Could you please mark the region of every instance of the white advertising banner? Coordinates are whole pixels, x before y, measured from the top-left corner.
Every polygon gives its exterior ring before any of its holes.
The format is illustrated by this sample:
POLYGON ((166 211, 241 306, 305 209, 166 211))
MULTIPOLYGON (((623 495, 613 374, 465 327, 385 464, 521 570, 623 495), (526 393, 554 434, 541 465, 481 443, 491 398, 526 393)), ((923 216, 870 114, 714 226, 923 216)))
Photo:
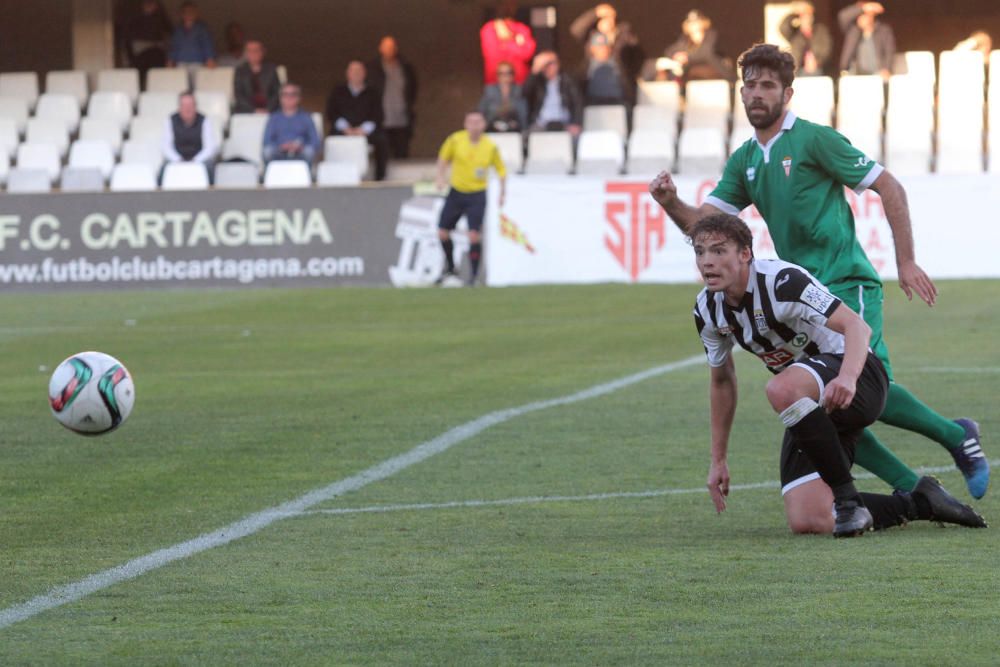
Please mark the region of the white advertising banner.
MULTIPOLYGON (((496 205, 497 186, 490 187, 491 201, 486 222, 486 260, 488 284, 497 286, 546 283, 644 282, 697 282, 692 251, 684 237, 648 194, 648 178, 625 177, 608 179, 580 176, 510 177, 506 204, 501 212, 496 205)), ((1000 277, 1000 266, 995 249, 1000 241, 1000 227, 991 221, 993 212, 1000 209, 1000 192, 995 175, 945 177, 932 175, 901 179, 907 191, 919 264, 934 278, 1000 277)), ((844 190, 855 216, 857 237, 882 278, 895 279, 896 273, 893 239, 878 195, 870 190, 861 195, 844 190)), ((714 188, 714 179, 676 176, 680 198, 698 206, 714 188)), ((755 235, 755 251, 758 257, 775 257, 765 223, 752 206, 741 214, 755 235)))

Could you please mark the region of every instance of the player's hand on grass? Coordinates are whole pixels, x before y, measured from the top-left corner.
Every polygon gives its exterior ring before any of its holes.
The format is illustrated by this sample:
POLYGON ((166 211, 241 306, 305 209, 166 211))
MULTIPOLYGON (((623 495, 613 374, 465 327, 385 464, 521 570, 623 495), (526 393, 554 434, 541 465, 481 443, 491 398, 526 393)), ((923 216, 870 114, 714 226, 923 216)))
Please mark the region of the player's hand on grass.
POLYGON ((823 398, 823 407, 829 412, 839 409, 846 409, 852 402, 856 392, 856 381, 855 381, 839 375, 826 385, 823 398))
POLYGON ((712 463, 707 480, 707 485, 713 502, 718 513, 723 512, 726 508, 726 498, 729 492, 730 480, 727 462, 720 463, 712 463))
POLYGON ((930 306, 935 305, 937 294, 937 287, 920 266, 912 261, 898 265, 898 272, 899 285, 910 301, 914 292, 930 306))
POLYGON ((649 192, 655 201, 665 208, 676 200, 677 196, 677 188, 675 183, 673 182, 671 174, 667 171, 662 171, 649 183, 649 192))

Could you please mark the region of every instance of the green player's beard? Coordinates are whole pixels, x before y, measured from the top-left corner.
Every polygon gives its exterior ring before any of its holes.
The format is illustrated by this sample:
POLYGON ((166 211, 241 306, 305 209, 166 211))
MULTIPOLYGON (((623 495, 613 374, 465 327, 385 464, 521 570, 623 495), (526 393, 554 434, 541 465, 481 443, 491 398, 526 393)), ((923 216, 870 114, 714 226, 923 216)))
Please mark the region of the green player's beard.
POLYGON ((772 126, 781 116, 784 109, 783 104, 779 102, 773 106, 766 108, 765 114, 762 116, 759 115, 755 117, 750 114, 751 110, 749 105, 745 103, 744 105, 748 120, 752 126, 758 129, 762 129, 772 126))

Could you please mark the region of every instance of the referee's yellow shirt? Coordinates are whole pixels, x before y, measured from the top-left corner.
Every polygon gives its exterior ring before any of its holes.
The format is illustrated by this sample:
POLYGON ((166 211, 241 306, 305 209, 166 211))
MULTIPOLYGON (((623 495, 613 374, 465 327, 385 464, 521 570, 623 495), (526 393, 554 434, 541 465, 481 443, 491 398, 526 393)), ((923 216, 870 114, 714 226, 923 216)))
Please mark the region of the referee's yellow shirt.
POLYGON ((484 133, 476 144, 471 143, 467 130, 453 132, 443 143, 439 152, 439 158, 451 162, 451 174, 450 183, 453 188, 463 193, 481 192, 487 189, 489 166, 493 167, 501 178, 505 177, 506 169, 497 147, 484 133))

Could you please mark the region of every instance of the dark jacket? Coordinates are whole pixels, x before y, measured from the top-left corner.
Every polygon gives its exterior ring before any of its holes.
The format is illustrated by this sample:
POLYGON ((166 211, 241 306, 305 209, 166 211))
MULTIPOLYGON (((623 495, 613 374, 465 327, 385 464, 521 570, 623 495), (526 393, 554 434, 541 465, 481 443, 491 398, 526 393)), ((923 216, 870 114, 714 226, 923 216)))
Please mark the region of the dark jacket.
MULTIPOLYGON (((559 73, 559 87, 563 105, 569 110, 570 124, 582 125, 583 109, 583 99, 582 94, 575 81, 563 71, 559 73)), ((528 111, 528 126, 534 125, 542 106, 546 91, 547 81, 543 74, 537 73, 530 76, 526 81, 523 88, 523 94, 527 103, 528 111)))
MULTIPOLYGON (((645 54, 638 40, 629 23, 620 21, 616 23, 617 33, 612 46, 612 53, 633 89, 645 59, 645 54)), ((587 44, 598 23, 597 14, 595 8, 586 11, 574 20, 569 29, 571 33, 576 39, 584 44, 585 62, 588 58, 587 51, 587 44)))
POLYGON ((326 109, 326 116, 330 123, 332 133, 339 133, 335 126, 338 119, 343 117, 351 127, 357 127, 366 122, 374 122, 376 129, 380 129, 383 121, 383 109, 380 90, 371 86, 366 86, 359 95, 354 96, 347 84, 343 83, 335 87, 328 98, 326 109))
POLYGON ((664 56, 671 57, 680 50, 687 53, 688 60, 684 68, 684 79, 726 79, 731 81, 735 79, 735 70, 730 62, 717 53, 716 46, 718 35, 714 28, 709 28, 700 44, 696 45, 683 33, 677 40, 665 49, 664 56))
MULTIPOLYGON (((505 109, 504 99, 499 84, 492 84, 485 87, 478 106, 479 111, 482 112, 489 127, 505 109)), ((524 98, 522 87, 516 84, 512 84, 509 99, 510 111, 514 113, 521 129, 525 129, 527 124, 527 109, 524 98)))
MULTIPOLYGON (((399 56, 399 61, 403 71, 404 79, 404 97, 407 109, 408 124, 412 126, 415 118, 414 109, 418 92, 418 81, 415 70, 409 62, 399 56)), ((381 57, 377 57, 367 64, 367 85, 380 91, 384 89, 386 76, 381 57)))
POLYGON ((797 14, 790 14, 783 19, 779 27, 780 32, 790 44, 790 50, 795 60, 798 74, 803 73, 803 61, 804 55, 808 50, 812 51, 816 59, 820 74, 827 74, 826 68, 832 54, 833 42, 829 29, 822 23, 813 22, 813 34, 811 38, 807 37, 799 30, 797 14))
MULTIPOLYGON (((838 14, 838 23, 845 34, 840 61, 840 71, 850 71, 856 57, 856 53, 863 33, 856 23, 856 19, 862 13, 861 6, 854 4, 841 10, 838 14)), ((879 70, 891 70, 895 51, 895 40, 892 28, 883 22, 876 20, 872 37, 876 50, 879 70)), ((876 74, 879 72, 857 72, 861 74, 876 74)))
MULTIPOLYGON (((248 64, 244 62, 235 69, 234 77, 235 113, 253 113, 255 109, 253 102, 253 74, 248 64)), ((277 68, 273 63, 263 62, 259 76, 261 86, 267 100, 266 107, 269 112, 277 111, 279 104, 280 82, 277 72, 277 68)))

